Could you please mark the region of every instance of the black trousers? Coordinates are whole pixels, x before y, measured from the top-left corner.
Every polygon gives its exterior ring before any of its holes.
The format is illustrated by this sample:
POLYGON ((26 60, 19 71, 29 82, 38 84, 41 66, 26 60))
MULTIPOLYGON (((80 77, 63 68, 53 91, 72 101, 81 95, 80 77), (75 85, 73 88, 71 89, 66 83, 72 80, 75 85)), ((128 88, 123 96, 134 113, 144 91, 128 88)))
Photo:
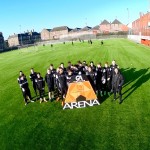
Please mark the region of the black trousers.
POLYGON ((22 91, 22 92, 25 102, 27 102, 27 95, 31 100, 32 98, 31 97, 31 93, 29 88, 28 88, 26 89, 24 90, 26 91, 22 91))
POLYGON ((36 83, 34 82, 32 82, 33 88, 35 92, 36 96, 37 94, 37 90, 36 83))
POLYGON ((121 93, 122 89, 120 86, 117 90, 117 88, 113 88, 114 98, 115 99, 116 99, 116 95, 118 92, 119 96, 119 100, 122 101, 122 91, 121 93))
POLYGON ((63 87, 61 88, 60 89, 61 99, 63 99, 64 94, 66 97, 67 91, 67 87, 63 87))
POLYGON ((102 84, 102 90, 101 88, 102 92, 106 91, 106 83, 104 84, 102 84))
POLYGON ((48 90, 49 92, 53 92, 54 90, 54 86, 49 86, 48 84, 48 90))
POLYGON ((111 81, 110 80, 106 82, 106 91, 109 92, 111 91, 111 81))
POLYGON ((42 98, 43 99, 45 95, 45 90, 43 89, 39 89, 39 94, 41 99, 42 98))

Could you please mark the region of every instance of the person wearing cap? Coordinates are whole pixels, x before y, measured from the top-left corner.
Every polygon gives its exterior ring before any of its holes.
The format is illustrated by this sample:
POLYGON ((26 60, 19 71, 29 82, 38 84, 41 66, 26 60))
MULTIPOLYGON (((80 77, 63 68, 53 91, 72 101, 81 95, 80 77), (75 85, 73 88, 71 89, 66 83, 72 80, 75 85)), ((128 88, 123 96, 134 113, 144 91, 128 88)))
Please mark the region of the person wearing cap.
POLYGON ((37 87, 37 88, 39 92, 40 98, 40 102, 41 104, 44 99, 44 102, 48 102, 47 101, 45 98, 45 92, 44 88, 45 86, 45 82, 43 78, 44 77, 41 77, 40 73, 37 73, 37 79, 35 80, 37 87))
POLYGON ((121 94, 122 88, 124 81, 123 75, 119 72, 118 68, 115 68, 114 70, 114 74, 112 80, 112 87, 114 95, 114 100, 116 100, 116 95, 118 92, 119 96, 119 104, 123 103, 122 102, 122 92, 121 94))

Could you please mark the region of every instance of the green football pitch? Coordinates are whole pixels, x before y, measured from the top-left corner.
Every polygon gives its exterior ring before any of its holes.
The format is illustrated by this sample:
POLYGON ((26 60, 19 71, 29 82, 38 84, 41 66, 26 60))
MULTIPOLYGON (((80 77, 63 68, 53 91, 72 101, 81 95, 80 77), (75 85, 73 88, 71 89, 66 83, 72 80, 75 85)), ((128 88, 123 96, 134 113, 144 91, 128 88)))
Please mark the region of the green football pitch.
POLYGON ((61 44, 63 43, 56 44, 52 47, 49 45, 25 48, 0 54, 0 149, 17 150, 25 149, 30 150, 38 149, 67 150, 76 150, 80 149, 87 150, 148 150, 150 147, 150 71, 150 48, 127 40, 128 39, 111 39, 103 41, 105 45, 101 46, 100 41, 93 41, 93 45, 89 44, 85 41, 84 43, 76 42, 72 45, 71 43, 61 44), (125 82, 123 88, 123 103, 119 105, 118 100, 113 102, 113 95, 104 97, 100 99, 101 105, 97 106, 78 109, 67 110, 63 110, 60 102, 53 102, 41 103, 38 101, 29 104, 25 107, 21 91, 17 82, 20 69, 24 72, 27 77, 31 91, 32 96, 35 96, 31 83, 29 79, 30 69, 32 67, 38 72, 45 76, 46 70, 52 62, 55 68, 63 61, 66 66, 68 61, 75 63, 79 60, 86 60, 88 63, 92 60, 96 64, 100 62, 104 65, 107 60, 110 64, 113 59, 115 59, 120 68, 125 79, 125 82))

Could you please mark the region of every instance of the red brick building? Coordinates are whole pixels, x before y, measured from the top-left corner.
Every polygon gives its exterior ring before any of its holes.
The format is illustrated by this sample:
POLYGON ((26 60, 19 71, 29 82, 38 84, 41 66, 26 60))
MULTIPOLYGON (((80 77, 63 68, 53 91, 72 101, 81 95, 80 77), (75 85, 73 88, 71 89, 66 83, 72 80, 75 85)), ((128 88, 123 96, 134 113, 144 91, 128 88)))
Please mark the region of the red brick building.
POLYGON ((76 28, 71 30, 66 34, 64 34, 60 35, 60 39, 77 39, 81 38, 82 39, 83 38, 84 40, 85 36, 87 36, 93 34, 92 28, 88 26, 86 26, 82 28, 76 28))
POLYGON ((136 20, 132 22, 132 35, 129 36, 129 38, 140 43, 150 46, 150 12, 145 13, 147 14, 140 13, 140 17, 136 20))
POLYGON ((119 21, 116 19, 111 23, 110 29, 111 27, 110 32, 127 32, 128 31, 128 27, 127 26, 123 24, 119 21))
POLYGON ((100 28, 101 33, 108 34, 109 33, 111 28, 111 24, 106 20, 105 19, 102 23, 101 21, 100 28))
POLYGON ((51 29, 43 29, 41 32, 41 40, 50 40, 50 33, 51 29))
POLYGON ((111 23, 106 20, 102 21, 100 25, 99 25, 101 33, 105 34, 112 33, 123 32, 127 32, 128 31, 128 27, 127 26, 123 24, 119 21, 116 19, 111 23))
POLYGON ((51 30, 50 33, 50 39, 60 39, 60 36, 65 35, 67 35, 69 32, 70 31, 72 30, 66 26, 59 26, 61 27, 56 27, 51 30))
POLYGON ((92 28, 93 34, 95 34, 95 35, 99 33, 100 33, 100 28, 98 24, 97 26, 96 26, 92 28))
POLYGON ((146 13, 148 14, 144 14, 140 13, 140 18, 136 20, 132 23, 132 34, 134 35, 149 36, 150 36, 150 12, 146 13))

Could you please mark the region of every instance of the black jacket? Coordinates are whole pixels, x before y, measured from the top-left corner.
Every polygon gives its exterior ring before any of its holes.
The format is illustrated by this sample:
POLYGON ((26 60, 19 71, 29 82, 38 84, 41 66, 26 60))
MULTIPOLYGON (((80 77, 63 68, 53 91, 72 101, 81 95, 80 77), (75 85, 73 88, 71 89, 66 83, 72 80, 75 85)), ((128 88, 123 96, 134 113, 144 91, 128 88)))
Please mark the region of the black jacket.
POLYGON ((20 80, 20 86, 23 92, 27 90, 28 88, 28 82, 26 78, 23 79, 25 80, 20 80))
POLYGON ((41 78, 38 78, 35 80, 36 84, 38 90, 42 90, 45 86, 45 82, 43 78, 44 77, 39 77, 41 78))
POLYGON ((67 83, 65 74, 58 74, 58 78, 59 86, 61 89, 64 88, 68 87, 67 86, 67 83))
POLYGON ((101 82, 102 74, 102 70, 103 72, 102 68, 98 68, 97 66, 96 70, 97 74, 96 79, 96 84, 100 84, 101 82))
POLYGON ((122 74, 118 73, 119 74, 114 74, 112 78, 112 88, 118 90, 120 88, 122 88, 124 82, 124 78, 123 78, 122 74))
POLYGON ((32 75, 32 72, 29 77, 34 84, 35 82, 35 81, 37 78, 37 73, 35 71, 32 75))
POLYGON ((45 76, 45 80, 49 88, 50 87, 54 87, 54 76, 51 72, 51 74, 46 74, 45 76))

